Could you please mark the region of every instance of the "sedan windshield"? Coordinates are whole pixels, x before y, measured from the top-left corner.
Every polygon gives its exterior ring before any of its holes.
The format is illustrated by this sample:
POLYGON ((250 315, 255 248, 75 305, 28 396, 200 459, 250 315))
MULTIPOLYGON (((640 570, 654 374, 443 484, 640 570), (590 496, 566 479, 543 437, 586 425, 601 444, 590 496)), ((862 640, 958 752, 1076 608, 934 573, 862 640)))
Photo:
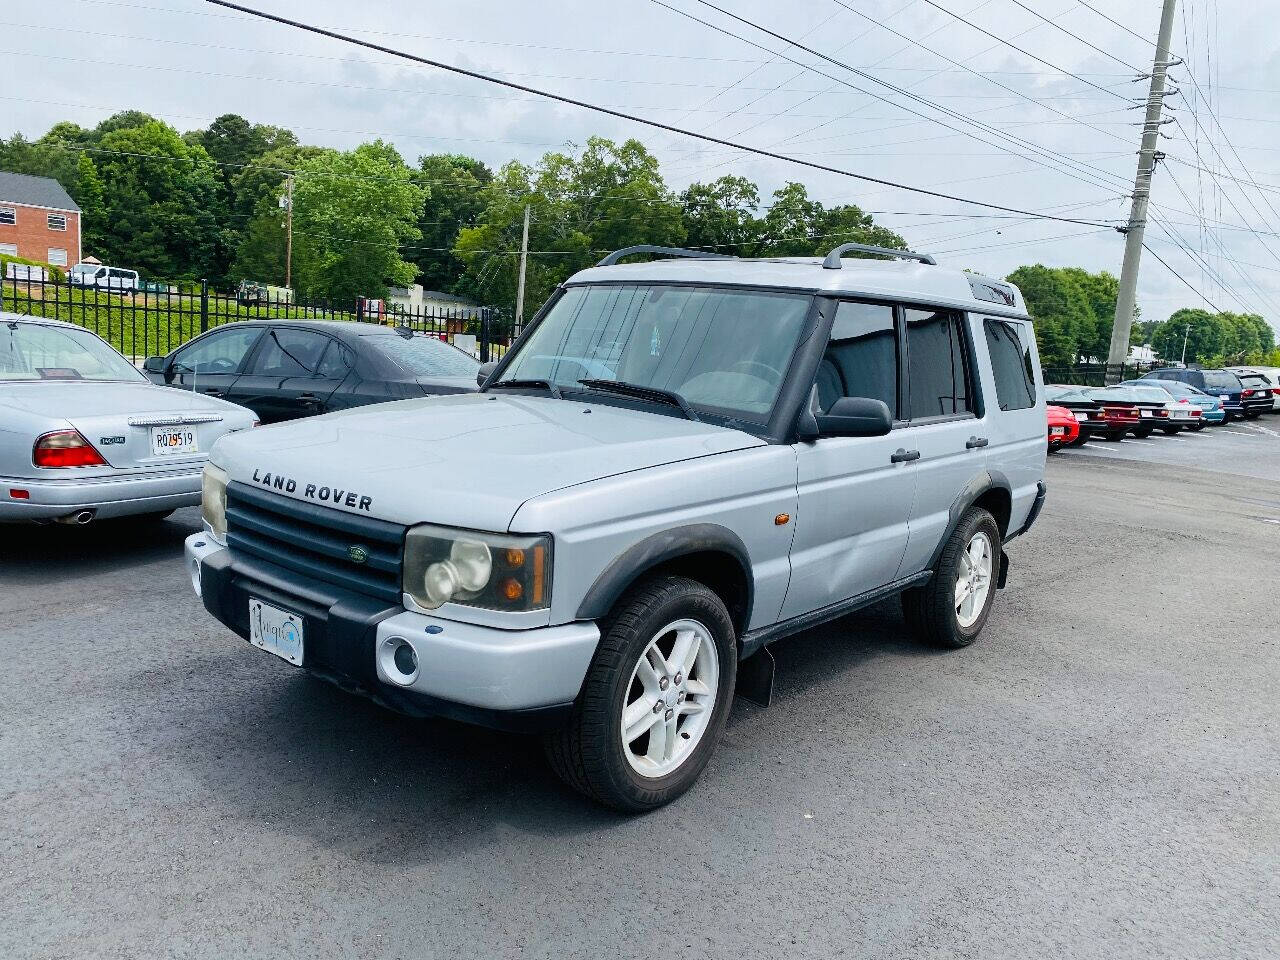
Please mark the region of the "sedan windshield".
POLYGON ((777 398, 812 300, 808 295, 711 287, 642 284, 573 286, 553 305, 503 372, 502 381, 544 381, 566 392, 586 389, 581 382, 607 380, 673 394, 701 412, 765 424, 777 398))
POLYGON ((434 337, 419 335, 408 337, 396 335, 368 335, 362 340, 409 375, 417 377, 475 378, 480 363, 459 349, 434 337))
POLYGON ((72 327, 58 327, 35 323, 0 320, 0 381, 43 380, 145 381, 145 377, 127 360, 99 338, 87 331, 72 327))

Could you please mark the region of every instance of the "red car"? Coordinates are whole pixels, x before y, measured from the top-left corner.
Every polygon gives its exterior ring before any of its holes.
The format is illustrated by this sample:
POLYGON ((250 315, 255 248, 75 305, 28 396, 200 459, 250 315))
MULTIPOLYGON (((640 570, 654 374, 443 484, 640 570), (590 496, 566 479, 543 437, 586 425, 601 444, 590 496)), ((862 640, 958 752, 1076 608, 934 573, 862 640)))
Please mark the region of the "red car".
POLYGON ((1048 450, 1051 454, 1065 445, 1071 444, 1078 440, 1080 433, 1079 423, 1074 413, 1063 406, 1048 405, 1046 409, 1048 424, 1048 450))

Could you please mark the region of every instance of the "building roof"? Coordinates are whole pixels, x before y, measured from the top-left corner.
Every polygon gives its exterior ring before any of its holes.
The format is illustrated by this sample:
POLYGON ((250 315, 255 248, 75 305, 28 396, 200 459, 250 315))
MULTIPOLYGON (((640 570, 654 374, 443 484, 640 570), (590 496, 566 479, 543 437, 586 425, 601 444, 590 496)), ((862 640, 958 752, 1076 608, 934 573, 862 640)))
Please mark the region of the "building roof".
POLYGON ((51 178, 31 175, 0 171, 0 201, 33 206, 80 212, 79 207, 59 182, 51 178))

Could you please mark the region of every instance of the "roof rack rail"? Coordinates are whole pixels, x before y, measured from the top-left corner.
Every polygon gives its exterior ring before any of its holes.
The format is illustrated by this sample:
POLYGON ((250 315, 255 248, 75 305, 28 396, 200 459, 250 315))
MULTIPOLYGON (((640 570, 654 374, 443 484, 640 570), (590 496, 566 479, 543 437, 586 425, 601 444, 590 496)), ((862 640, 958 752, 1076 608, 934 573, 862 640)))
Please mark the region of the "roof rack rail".
POLYGON ((596 266, 606 266, 613 265, 623 258, 633 255, 643 253, 659 254, 671 257, 679 257, 697 259, 735 259, 732 256, 690 249, 643 244, 615 250, 600 261, 596 266))
POLYGON ((856 243, 845 243, 831 250, 826 256, 823 262, 824 269, 842 269, 841 259, 844 254, 852 251, 885 255, 903 259, 912 259, 931 265, 937 265, 936 260, 930 255, 918 253, 906 250, 900 250, 856 243))

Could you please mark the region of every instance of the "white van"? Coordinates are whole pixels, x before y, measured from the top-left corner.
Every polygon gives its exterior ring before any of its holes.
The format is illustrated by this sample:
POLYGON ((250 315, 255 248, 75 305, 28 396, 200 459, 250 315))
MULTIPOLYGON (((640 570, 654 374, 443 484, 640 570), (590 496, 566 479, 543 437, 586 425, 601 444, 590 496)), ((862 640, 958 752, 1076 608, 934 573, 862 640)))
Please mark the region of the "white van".
POLYGON ((72 268, 68 274, 68 280, 73 285, 124 293, 136 293, 140 287, 138 271, 91 263, 81 263, 72 268))

